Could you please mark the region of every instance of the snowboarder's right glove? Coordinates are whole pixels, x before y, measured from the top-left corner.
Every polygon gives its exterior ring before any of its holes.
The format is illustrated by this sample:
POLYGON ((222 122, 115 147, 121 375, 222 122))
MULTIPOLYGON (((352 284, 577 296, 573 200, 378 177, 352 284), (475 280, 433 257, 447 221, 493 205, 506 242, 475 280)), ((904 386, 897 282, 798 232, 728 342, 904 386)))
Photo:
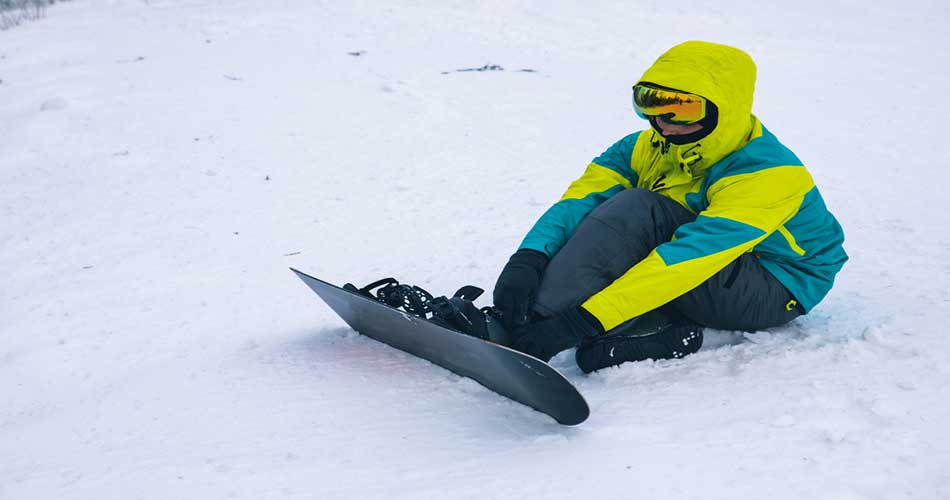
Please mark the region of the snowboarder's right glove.
POLYGON ((511 256, 499 277, 493 292, 494 305, 502 314, 502 321, 506 329, 511 330, 528 322, 530 312, 538 293, 543 272, 549 260, 546 254, 535 250, 521 249, 511 256))
POLYGON ((520 351, 538 358, 546 362, 561 351, 577 346, 584 340, 598 337, 604 334, 604 329, 598 320, 590 313, 581 307, 577 307, 562 312, 552 317, 532 323, 513 332, 514 340, 512 347, 520 351))

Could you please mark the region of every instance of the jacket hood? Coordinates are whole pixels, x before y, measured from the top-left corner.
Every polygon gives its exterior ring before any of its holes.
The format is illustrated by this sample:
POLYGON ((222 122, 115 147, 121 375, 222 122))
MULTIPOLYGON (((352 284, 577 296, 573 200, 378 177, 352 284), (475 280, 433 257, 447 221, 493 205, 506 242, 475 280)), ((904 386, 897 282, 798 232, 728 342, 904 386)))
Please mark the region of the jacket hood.
POLYGON ((646 82, 699 95, 711 101, 719 108, 718 124, 710 134, 694 143, 680 147, 694 149, 697 144, 702 146, 702 160, 693 169, 711 165, 747 143, 753 130, 756 119, 751 115, 756 74, 756 66, 750 56, 740 49, 720 44, 698 41, 688 41, 675 46, 659 57, 637 83, 646 82))

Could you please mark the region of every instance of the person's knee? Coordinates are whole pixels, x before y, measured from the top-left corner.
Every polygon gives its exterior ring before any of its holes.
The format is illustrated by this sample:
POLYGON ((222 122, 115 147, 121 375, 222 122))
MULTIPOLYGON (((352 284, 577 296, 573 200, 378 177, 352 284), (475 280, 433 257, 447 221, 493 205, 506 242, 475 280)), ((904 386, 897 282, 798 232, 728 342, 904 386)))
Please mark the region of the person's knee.
POLYGON ((594 210, 591 215, 604 219, 615 217, 628 217, 632 213, 639 213, 643 209, 663 202, 664 197, 647 189, 637 188, 630 188, 618 193, 594 210))
POLYGON ((589 215, 591 219, 595 220, 610 228, 617 233, 629 237, 642 238, 642 231, 647 229, 651 232, 657 224, 667 225, 665 218, 656 216, 664 211, 660 209, 663 203, 676 203, 671 200, 645 189, 631 188, 620 192, 602 204, 589 215))

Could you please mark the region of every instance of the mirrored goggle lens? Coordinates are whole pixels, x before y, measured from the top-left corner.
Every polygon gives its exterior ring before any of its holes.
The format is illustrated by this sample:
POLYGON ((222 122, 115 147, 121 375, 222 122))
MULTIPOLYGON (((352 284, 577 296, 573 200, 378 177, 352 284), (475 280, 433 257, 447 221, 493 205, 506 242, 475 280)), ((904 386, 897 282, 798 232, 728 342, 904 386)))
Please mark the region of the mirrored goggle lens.
POLYGON ((698 95, 660 89, 644 85, 634 85, 633 90, 633 105, 636 112, 641 118, 648 119, 652 116, 664 116, 671 122, 681 124, 690 124, 702 120, 706 114, 706 99, 698 95))

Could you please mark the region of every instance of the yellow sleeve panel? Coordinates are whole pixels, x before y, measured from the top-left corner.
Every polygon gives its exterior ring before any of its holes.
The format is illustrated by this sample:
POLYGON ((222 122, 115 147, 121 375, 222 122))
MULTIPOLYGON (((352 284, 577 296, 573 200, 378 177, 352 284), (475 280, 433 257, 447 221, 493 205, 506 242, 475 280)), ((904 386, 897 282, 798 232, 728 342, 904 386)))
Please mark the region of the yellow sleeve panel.
POLYGON ((674 240, 662 244, 610 285, 587 300, 582 306, 599 320, 606 330, 663 305, 698 286, 777 230, 796 214, 807 192, 813 187, 813 180, 803 166, 785 166, 725 177, 708 189, 709 207, 699 214, 696 221, 684 225, 677 229, 674 240))
POLYGON ((808 171, 802 166, 780 166, 754 172, 724 177, 712 185, 707 192, 709 207, 700 214, 709 217, 723 217, 755 227, 769 233, 777 229, 794 216, 801 204, 804 196, 815 184, 808 171))
POLYGON ((593 193, 598 193, 606 191, 615 186, 621 185, 625 188, 631 188, 631 182, 619 173, 609 168, 600 165, 596 163, 590 163, 581 177, 572 182, 562 197, 561 201, 569 199, 582 199, 593 193))

